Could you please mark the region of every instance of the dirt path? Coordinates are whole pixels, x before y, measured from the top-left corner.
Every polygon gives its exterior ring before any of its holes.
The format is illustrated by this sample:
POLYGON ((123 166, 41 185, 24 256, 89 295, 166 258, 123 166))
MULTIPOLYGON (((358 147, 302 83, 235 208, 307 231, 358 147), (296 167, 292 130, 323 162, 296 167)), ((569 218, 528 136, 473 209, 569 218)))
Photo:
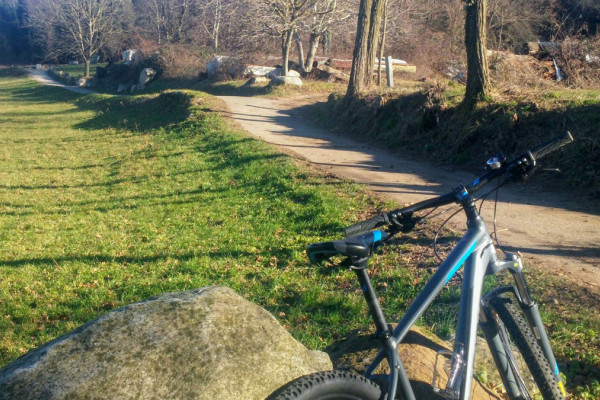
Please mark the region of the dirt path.
MULTIPOLYGON (((278 146, 337 176, 368 185, 371 190, 396 200, 401 205, 412 203, 446 192, 459 184, 472 181, 476 176, 463 172, 440 169, 418 161, 336 135, 307 123, 298 111, 297 102, 259 97, 220 96, 228 108, 219 111, 235 120, 248 132, 255 137, 278 146)), ((590 209, 579 199, 571 199, 538 191, 527 185, 515 185, 501 190, 497 216, 499 239, 505 249, 513 251, 519 250, 524 254, 525 262, 532 260, 540 268, 600 292, 600 216, 580 211, 590 209)), ((493 221, 493 201, 484 204, 482 213, 487 221, 493 221)), ((457 229, 465 228, 465 221, 457 217, 452 220, 452 226, 457 229)))
POLYGON ((85 88, 70 86, 65 85, 52 79, 45 70, 30 69, 28 72, 31 77, 37 81, 45 85, 61 87, 70 91, 83 94, 87 94, 94 93, 93 91, 85 88))

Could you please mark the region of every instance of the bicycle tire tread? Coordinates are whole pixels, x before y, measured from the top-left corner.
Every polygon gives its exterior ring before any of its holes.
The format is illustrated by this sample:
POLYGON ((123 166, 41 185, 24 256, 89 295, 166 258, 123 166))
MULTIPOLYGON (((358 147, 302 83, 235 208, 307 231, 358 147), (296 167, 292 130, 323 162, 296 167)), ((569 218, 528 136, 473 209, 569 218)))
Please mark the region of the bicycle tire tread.
POLYGON ((300 377, 290 382, 269 396, 266 400, 299 400, 312 399, 317 400, 322 398, 333 399, 332 395, 334 395, 341 389, 340 398, 346 399, 367 400, 376 400, 383 399, 383 393, 378 385, 362 376, 348 371, 334 370, 330 371, 318 372, 300 377), (357 396, 355 397, 343 397, 345 396, 357 396))
POLYGON ((503 296, 498 296, 491 299, 490 304, 504 324, 508 332, 524 359, 541 393, 545 400, 561 400, 565 399, 560 391, 557 381, 550 366, 531 329, 526 319, 519 309, 510 298, 503 296))

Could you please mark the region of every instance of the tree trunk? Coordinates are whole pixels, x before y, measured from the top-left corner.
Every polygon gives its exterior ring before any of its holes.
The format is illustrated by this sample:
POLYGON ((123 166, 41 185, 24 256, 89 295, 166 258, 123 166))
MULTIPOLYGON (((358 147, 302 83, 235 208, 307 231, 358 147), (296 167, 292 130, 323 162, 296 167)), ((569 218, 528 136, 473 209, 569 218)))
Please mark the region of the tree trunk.
POLYGON ((469 108, 473 107, 477 101, 489 95, 490 88, 486 49, 486 0, 467 0, 466 8, 465 31, 465 42, 467 54, 467 81, 465 97, 462 103, 469 108))
POLYGON ((385 4, 385 0, 373 0, 371 12, 371 20, 369 28, 368 47, 367 53, 368 57, 367 62, 367 68, 365 78, 365 85, 370 86, 373 82, 375 59, 379 42, 382 16, 385 4))
POLYGON ((373 0, 361 0, 358 17, 357 32, 353 56, 353 60, 348 87, 346 95, 346 101, 356 97, 364 89, 368 46, 368 41, 371 12, 373 0))
POLYGON ((222 9, 221 2, 217 0, 215 7, 215 14, 213 26, 213 48, 215 52, 217 52, 219 47, 219 37, 220 25, 222 13, 222 9))
POLYGON ((378 73, 378 78, 377 82, 378 86, 381 86, 382 69, 382 65, 384 52, 385 43, 387 27, 387 0, 384 0, 383 23, 383 30, 381 39, 379 45, 378 60, 379 58, 378 73))
POLYGON ((311 32, 309 44, 309 49, 306 57, 306 61, 304 67, 306 73, 310 73, 312 71, 313 67, 314 58, 317 52, 321 35, 316 34, 311 32))
POLYGON ((294 40, 296 43, 297 50, 298 56, 298 64, 300 65, 302 76, 306 75, 306 71, 304 61, 304 54, 303 45, 300 36, 296 31, 294 34, 294 40))
POLYGON ((89 77, 90 75, 90 58, 84 58, 85 68, 85 73, 84 77, 89 77))
POLYGON ((282 40, 283 40, 282 53, 283 58, 282 69, 282 76, 287 76, 289 71, 288 69, 289 61, 289 54, 294 32, 294 28, 289 28, 286 32, 285 30, 282 40))

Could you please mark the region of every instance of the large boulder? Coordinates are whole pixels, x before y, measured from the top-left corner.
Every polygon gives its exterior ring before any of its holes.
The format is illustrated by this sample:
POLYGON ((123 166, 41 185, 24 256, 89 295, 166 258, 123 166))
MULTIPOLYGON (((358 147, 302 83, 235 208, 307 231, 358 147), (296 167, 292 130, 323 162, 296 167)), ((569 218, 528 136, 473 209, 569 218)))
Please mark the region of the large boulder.
POLYGON ((262 84, 267 83, 270 81, 264 76, 256 76, 249 79, 245 82, 244 86, 251 86, 257 84, 262 84))
POLYGON ((314 79, 323 80, 331 83, 337 81, 346 83, 349 82, 349 75, 343 72, 326 65, 319 65, 312 69, 311 75, 314 79))
POLYGON ((303 83, 302 82, 301 78, 296 76, 278 76, 273 78, 272 78, 269 83, 269 84, 273 86, 284 85, 293 86, 297 86, 301 87, 303 83))
POLYGON ((137 65, 143 62, 144 58, 143 53, 141 50, 137 49, 129 49, 122 52, 122 60, 125 64, 130 65, 137 65))
POLYGON ((227 399, 262 400, 285 383, 302 375, 333 368, 326 353, 310 351, 293 339, 268 312, 244 299, 231 290, 223 287, 210 287, 179 293, 165 294, 115 310, 79 328, 32 351, 0 370, 0 399, 151 399, 227 399))
POLYGON ((278 67, 271 67, 265 66, 253 65, 247 64, 249 65, 244 65, 244 67, 243 76, 248 77, 255 77, 259 76, 263 77, 276 70, 278 70, 278 67))
MULTIPOLYGON (((282 69, 281 67, 277 67, 268 72, 265 76, 268 78, 274 78, 282 76, 282 69)), ((302 75, 297 71, 289 68, 287 76, 290 77, 299 77, 302 75)))
POLYGON ((225 56, 216 56, 206 64, 206 68, 207 74, 210 79, 223 80, 234 79, 243 75, 245 68, 239 59, 235 57, 225 56))
POLYGON ((150 68, 144 68, 140 73, 138 80, 137 87, 138 90, 144 90, 146 86, 156 75, 156 71, 154 69, 150 68))

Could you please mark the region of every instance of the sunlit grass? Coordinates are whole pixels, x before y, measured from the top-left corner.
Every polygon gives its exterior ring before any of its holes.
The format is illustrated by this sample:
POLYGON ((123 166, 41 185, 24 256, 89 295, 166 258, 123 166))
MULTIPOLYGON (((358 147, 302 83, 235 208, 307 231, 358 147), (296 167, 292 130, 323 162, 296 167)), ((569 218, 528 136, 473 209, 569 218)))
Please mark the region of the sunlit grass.
MULTIPOLYGON (((55 71, 61 71, 67 73, 71 76, 78 78, 84 76, 85 72, 85 63, 80 63, 78 64, 69 64, 59 65, 55 67, 55 71)), ((96 67, 105 67, 108 63, 99 63, 95 64, 90 64, 90 75, 94 75, 96 67)))
MULTIPOLYGON (((29 350, 115 308, 164 292, 185 290, 213 284, 226 285, 271 311, 296 337, 312 349, 323 348, 357 330, 371 329, 361 295, 351 271, 309 266, 304 253, 306 244, 341 237, 341 229, 376 208, 388 207, 355 185, 308 171, 269 146, 237 133, 210 109, 216 100, 196 91, 176 91, 140 96, 79 95, 57 88, 41 87, 29 79, 0 75, 0 272, 0 365, 4 365, 29 350)), ((586 294, 590 302, 583 305, 558 282, 534 276, 529 277, 542 306, 561 368, 567 374, 571 390, 580 392, 580 398, 591 398, 600 369, 598 323, 592 310, 599 308, 597 298, 586 294), (548 297, 559 298, 559 307, 555 307, 548 297)), ((425 226, 388 247, 369 266, 390 322, 400 317, 437 265, 429 248, 433 226, 425 226)), ((422 320, 441 337, 453 332, 458 289, 451 285, 422 320)))

